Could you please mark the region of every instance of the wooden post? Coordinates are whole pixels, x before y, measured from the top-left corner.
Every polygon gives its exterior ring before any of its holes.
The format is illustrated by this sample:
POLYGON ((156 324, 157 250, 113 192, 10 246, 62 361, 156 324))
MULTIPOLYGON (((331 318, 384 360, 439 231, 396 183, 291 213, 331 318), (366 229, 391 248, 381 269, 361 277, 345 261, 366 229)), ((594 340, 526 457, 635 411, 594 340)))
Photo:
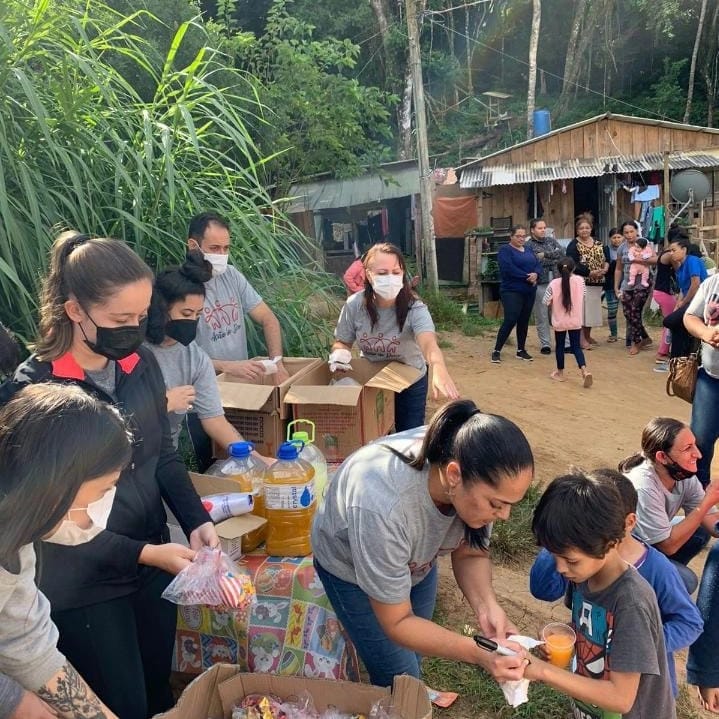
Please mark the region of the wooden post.
POLYGON ((669 168, 669 151, 665 150, 663 153, 663 198, 665 225, 664 246, 668 246, 668 237, 670 222, 669 202, 671 198, 670 191, 669 168))

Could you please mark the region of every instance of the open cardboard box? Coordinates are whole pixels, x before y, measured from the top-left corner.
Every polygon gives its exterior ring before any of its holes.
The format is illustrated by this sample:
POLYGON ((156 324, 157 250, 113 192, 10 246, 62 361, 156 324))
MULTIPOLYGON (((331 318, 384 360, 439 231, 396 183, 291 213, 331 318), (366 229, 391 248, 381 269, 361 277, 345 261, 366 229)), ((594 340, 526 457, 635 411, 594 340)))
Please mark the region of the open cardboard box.
POLYGON ((233 706, 246 695, 255 693, 274 694, 283 699, 297 698, 303 690, 309 691, 319 712, 323 712, 327 707, 334 707, 343 712, 367 715, 374 702, 391 694, 395 706, 403 719, 431 719, 432 709, 425 685, 417 679, 404 675, 395 677, 393 690, 353 682, 297 677, 285 677, 254 673, 242 673, 234 666, 219 663, 201 675, 186 688, 174 708, 160 715, 156 715, 155 719, 230 719, 233 706))
POLYGON ((418 380, 421 374, 419 370, 398 362, 380 363, 354 357, 351 362, 352 371, 331 373, 326 363, 309 369, 293 382, 284 398, 285 403, 292 406, 293 416, 297 419, 306 419, 315 422, 315 444, 323 453, 329 462, 341 462, 355 450, 375 439, 386 435, 394 426, 394 394, 402 391, 418 380), (359 385, 330 385, 330 380, 348 376, 357 381, 359 385))
MULTIPOLYGON (((275 456, 279 445, 284 441, 289 410, 284 403, 285 397, 292 383, 312 369, 324 363, 321 359, 285 357, 283 363, 290 376, 286 381, 280 384, 275 383, 276 375, 266 375, 255 383, 239 380, 223 373, 217 376, 219 391, 226 417, 245 439, 253 443, 257 452, 266 456, 275 456)), ((227 457, 226 448, 214 445, 214 457, 221 458, 227 457)))
MULTIPOLYGON (((263 527, 268 522, 265 518, 249 514, 245 514, 237 517, 232 517, 214 525, 221 542, 222 549, 231 559, 238 560, 249 548, 241 546, 244 538, 263 527)), ((190 472, 190 477, 195 488, 200 496, 238 492, 238 484, 233 480, 190 472)), ((187 545, 187 541, 176 519, 170 515, 168 521, 172 541, 187 545)))

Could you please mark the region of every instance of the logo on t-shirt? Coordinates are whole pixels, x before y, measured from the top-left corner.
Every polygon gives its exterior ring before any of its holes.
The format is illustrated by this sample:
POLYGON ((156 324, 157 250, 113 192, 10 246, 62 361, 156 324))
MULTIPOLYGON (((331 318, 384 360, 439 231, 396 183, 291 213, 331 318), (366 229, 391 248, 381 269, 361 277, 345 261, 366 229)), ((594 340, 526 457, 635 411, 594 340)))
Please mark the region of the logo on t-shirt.
POLYGON ((371 336, 365 333, 358 339, 358 345, 364 356, 375 356, 388 358, 397 356, 400 345, 400 338, 396 335, 389 337, 385 337, 383 333, 380 333, 376 336, 371 336))
POLYGON ((231 297, 227 303, 223 304, 218 300, 215 301, 214 306, 208 303, 203 309, 203 318, 206 324, 214 331, 211 337, 212 342, 224 338, 243 328, 241 324, 242 320, 239 304, 235 297, 231 297))

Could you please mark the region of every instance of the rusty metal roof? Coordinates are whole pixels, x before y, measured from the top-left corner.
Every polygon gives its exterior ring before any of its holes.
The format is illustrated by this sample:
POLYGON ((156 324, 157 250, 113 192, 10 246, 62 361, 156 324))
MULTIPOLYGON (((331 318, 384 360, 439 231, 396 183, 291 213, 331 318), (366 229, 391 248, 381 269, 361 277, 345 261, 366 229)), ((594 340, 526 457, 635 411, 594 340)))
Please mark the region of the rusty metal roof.
MULTIPOLYGON (((642 172, 663 169, 664 159, 662 153, 650 153, 634 157, 621 156, 559 161, 539 161, 515 164, 505 164, 482 167, 474 163, 461 171, 460 188, 467 189, 587 177, 593 177, 617 173, 642 172)), ((671 170, 699 168, 719 167, 719 148, 700 151, 672 152, 669 157, 669 166, 671 170)))

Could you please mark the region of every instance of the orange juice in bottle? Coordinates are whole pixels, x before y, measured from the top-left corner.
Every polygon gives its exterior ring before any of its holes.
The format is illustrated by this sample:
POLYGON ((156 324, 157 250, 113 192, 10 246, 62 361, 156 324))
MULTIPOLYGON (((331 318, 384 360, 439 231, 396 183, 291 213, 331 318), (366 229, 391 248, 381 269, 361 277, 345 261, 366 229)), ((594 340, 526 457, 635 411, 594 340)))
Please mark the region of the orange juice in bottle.
POLYGON ((276 462, 266 470, 264 478, 264 491, 265 515, 268 521, 266 548, 268 555, 279 556, 305 556, 311 553, 310 534, 316 504, 314 489, 314 470, 311 464, 299 458, 300 445, 290 442, 285 442, 279 448, 276 462))
MULTIPOLYGON (((220 472, 223 477, 237 482, 240 487, 239 492, 252 492, 254 500, 253 514, 264 517, 263 479, 265 470, 264 464, 252 456, 253 444, 246 441, 241 441, 230 444, 228 449, 229 457, 221 467, 220 472)), ((242 552, 248 552, 254 550, 265 541, 267 532, 267 524, 242 536, 242 552)))

